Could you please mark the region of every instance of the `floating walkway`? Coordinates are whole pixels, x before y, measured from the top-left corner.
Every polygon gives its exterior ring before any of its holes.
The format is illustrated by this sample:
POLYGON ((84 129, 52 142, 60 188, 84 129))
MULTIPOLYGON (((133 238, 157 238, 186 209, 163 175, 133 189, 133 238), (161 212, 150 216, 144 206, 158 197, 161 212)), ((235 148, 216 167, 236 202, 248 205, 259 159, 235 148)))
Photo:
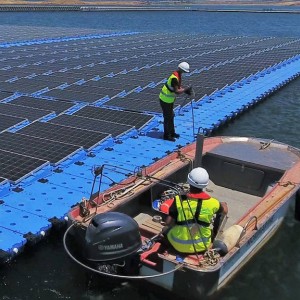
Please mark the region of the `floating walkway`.
POLYGON ((221 36, 181 35, 127 32, 98 32, 90 30, 61 29, 49 30, 13 27, 8 30, 0 42, 0 247, 0 262, 7 261, 43 238, 55 227, 63 225, 69 209, 84 198, 89 198, 94 179, 93 171, 95 167, 103 166, 102 192, 142 168, 147 166, 171 152, 194 141, 197 133, 208 135, 246 111, 299 75, 300 65, 300 38, 261 38, 242 36, 221 36), (181 136, 174 143, 162 139, 163 124, 158 95, 162 85, 180 61, 189 61, 192 71, 183 80, 185 85, 192 84, 196 93, 194 99, 179 97, 176 102, 176 130, 181 136))

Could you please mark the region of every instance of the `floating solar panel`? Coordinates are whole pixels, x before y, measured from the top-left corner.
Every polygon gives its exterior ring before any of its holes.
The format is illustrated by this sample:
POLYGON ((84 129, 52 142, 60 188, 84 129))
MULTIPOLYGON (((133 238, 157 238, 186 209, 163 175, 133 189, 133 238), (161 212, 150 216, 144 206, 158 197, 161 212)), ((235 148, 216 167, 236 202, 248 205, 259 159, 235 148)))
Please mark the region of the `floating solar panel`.
MULTIPOLYGON (((129 94, 128 96, 121 98, 115 98, 106 102, 105 101, 105 106, 108 106, 121 108, 129 111, 145 113, 148 112, 161 113, 162 111, 159 100, 157 98, 156 102, 152 101, 145 101, 133 99, 132 100, 129 94)), ((179 105, 175 105, 176 108, 179 105)), ((142 97, 142 92, 141 94, 141 99, 142 97)))
POLYGON ((79 151, 81 147, 65 143, 58 142, 29 136, 16 133, 4 132, 0 134, 0 149, 13 153, 16 153, 48 161, 52 164, 56 165, 57 164, 79 151))
MULTIPOLYGON (((13 93, 8 92, 0 91, 0 101, 13 95, 13 93)), ((1 88, 1 82, 0 84, 0 90, 1 88)))
POLYGON ((88 150, 109 138, 111 135, 107 134, 94 131, 70 127, 54 124, 42 122, 35 122, 18 131, 18 133, 26 135, 45 139, 55 141, 62 142, 82 147, 88 150))
MULTIPOLYGON (((126 89, 126 87, 121 84, 119 84, 117 88, 116 85, 116 81, 112 80, 113 82, 114 87, 110 88, 110 87, 103 86, 96 84, 99 82, 100 84, 101 80, 97 81, 91 81, 84 83, 80 85, 74 84, 69 86, 64 90, 67 91, 72 91, 78 93, 90 93, 98 95, 109 95, 111 96, 116 95, 126 89)), ((133 88, 130 84, 130 86, 127 86, 127 90, 131 90, 133 88)))
POLYGON ((75 104, 64 101, 58 101, 35 98, 26 96, 22 96, 18 98, 17 98, 10 102, 12 104, 18 105, 35 108, 51 111, 55 112, 57 114, 61 113, 71 108, 75 104))
POLYGON ((43 96, 52 97, 63 100, 75 102, 85 102, 92 103, 97 101, 106 96, 107 95, 102 94, 82 93, 74 91, 63 90, 59 89, 54 89, 42 94, 43 96))
POLYGON ((50 75, 46 75, 40 74, 39 73, 38 80, 45 81, 50 80, 48 81, 55 82, 57 85, 57 87, 64 84, 70 84, 75 82, 77 80, 75 80, 68 76, 66 77, 67 76, 63 73, 54 73, 50 75))
POLYGON ((46 110, 28 107, 6 103, 0 103, 0 114, 3 114, 27 119, 30 121, 34 121, 50 115, 54 113, 53 111, 46 110))
POLYGON ((70 72, 57 72, 49 74, 48 73, 50 72, 46 72, 42 74, 41 78, 44 77, 46 78, 44 78, 46 81, 48 76, 50 80, 56 81, 60 81, 62 83, 67 83, 69 84, 77 82, 79 80, 83 79, 84 76, 80 74, 73 74, 75 73, 68 71, 70 72))
POLYGON ((8 129, 12 127, 20 124, 26 121, 28 119, 25 119, 17 117, 6 115, 0 114, 0 132, 1 132, 8 129))
POLYGON ((48 87, 53 88, 57 86, 57 83, 44 82, 32 79, 23 78, 12 82, 2 82, 0 85, 0 89, 5 91, 14 92, 19 92, 26 93, 30 94, 38 91, 48 87))
POLYGON ((124 124, 128 125, 135 126, 136 129, 140 129, 151 121, 155 117, 153 116, 139 113, 122 111, 118 110, 114 110, 103 108, 87 106, 75 112, 75 115, 80 116, 87 117, 95 119, 102 120, 124 124))
POLYGON ((153 102, 159 102, 159 94, 161 90, 161 87, 157 88, 147 88, 139 92, 133 92, 128 94, 123 97, 115 97, 117 98, 121 98, 128 101, 131 100, 136 100, 141 102, 145 104, 143 105, 147 105, 144 103, 153 102))
MULTIPOLYGON (((5 178, 0 177, 0 185, 6 182, 8 180, 5 178)), ((1 164, 0 163, 0 165, 1 165, 1 164)))
POLYGON ((197 86, 199 85, 194 86, 193 84, 193 88, 195 93, 195 98, 197 99, 201 99, 203 96, 212 94, 212 93, 216 91, 216 89, 221 88, 224 86, 221 84, 219 85, 215 85, 215 87, 197 86))
POLYGON ((8 152, 0 149, 0 176, 9 180, 16 183, 21 180, 26 176, 31 173, 40 169, 50 163, 46 162, 48 161, 26 156, 20 154, 8 152))
POLYGON ((99 132, 111 134, 114 137, 118 137, 131 131, 134 129, 134 126, 116 123, 84 117, 73 115, 69 115, 63 114, 59 116, 48 121, 51 123, 78 128, 96 131, 99 132))

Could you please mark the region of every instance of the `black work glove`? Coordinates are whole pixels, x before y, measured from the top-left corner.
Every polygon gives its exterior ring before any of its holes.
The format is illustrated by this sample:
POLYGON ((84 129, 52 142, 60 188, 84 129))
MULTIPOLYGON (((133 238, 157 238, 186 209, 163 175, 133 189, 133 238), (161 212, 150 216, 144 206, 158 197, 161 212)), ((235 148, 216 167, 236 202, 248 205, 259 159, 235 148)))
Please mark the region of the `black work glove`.
POLYGON ((185 89, 184 93, 190 96, 192 93, 192 87, 189 87, 185 88, 185 89))

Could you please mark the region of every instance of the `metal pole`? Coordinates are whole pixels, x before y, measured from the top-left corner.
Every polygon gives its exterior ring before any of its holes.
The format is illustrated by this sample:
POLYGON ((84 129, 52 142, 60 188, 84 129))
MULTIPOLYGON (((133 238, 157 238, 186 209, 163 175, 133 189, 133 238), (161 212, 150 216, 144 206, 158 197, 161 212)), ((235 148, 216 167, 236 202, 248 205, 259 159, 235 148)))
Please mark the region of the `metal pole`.
POLYGON ((197 134, 196 145, 196 152, 195 156, 194 167, 201 167, 202 163, 203 148, 204 140, 204 135, 199 133, 197 134))

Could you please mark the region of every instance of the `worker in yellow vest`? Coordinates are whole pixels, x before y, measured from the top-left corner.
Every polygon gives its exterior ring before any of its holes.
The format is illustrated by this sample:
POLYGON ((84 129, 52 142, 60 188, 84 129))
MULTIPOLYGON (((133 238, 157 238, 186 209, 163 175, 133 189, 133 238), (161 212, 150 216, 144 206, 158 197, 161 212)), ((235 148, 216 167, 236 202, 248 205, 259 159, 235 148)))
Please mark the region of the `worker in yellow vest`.
POLYGON ((188 254, 202 252, 210 248, 212 241, 220 227, 221 223, 228 211, 226 203, 221 203, 216 199, 212 197, 202 190, 207 186, 209 180, 209 176, 207 172, 204 168, 199 167, 192 170, 188 175, 188 179, 187 180, 190 186, 189 194, 179 196, 177 195, 169 209, 169 215, 166 222, 169 226, 172 225, 167 234, 167 239, 174 249, 181 253, 186 253, 188 254))
POLYGON ((192 90, 190 86, 185 88, 181 86, 182 73, 189 73, 190 67, 187 62, 181 62, 178 66, 177 71, 173 72, 164 85, 159 95, 160 103, 162 109, 164 121, 164 135, 163 137, 165 140, 174 141, 179 138, 179 134, 175 132, 174 119, 174 103, 177 95, 184 93, 191 95, 192 90))

